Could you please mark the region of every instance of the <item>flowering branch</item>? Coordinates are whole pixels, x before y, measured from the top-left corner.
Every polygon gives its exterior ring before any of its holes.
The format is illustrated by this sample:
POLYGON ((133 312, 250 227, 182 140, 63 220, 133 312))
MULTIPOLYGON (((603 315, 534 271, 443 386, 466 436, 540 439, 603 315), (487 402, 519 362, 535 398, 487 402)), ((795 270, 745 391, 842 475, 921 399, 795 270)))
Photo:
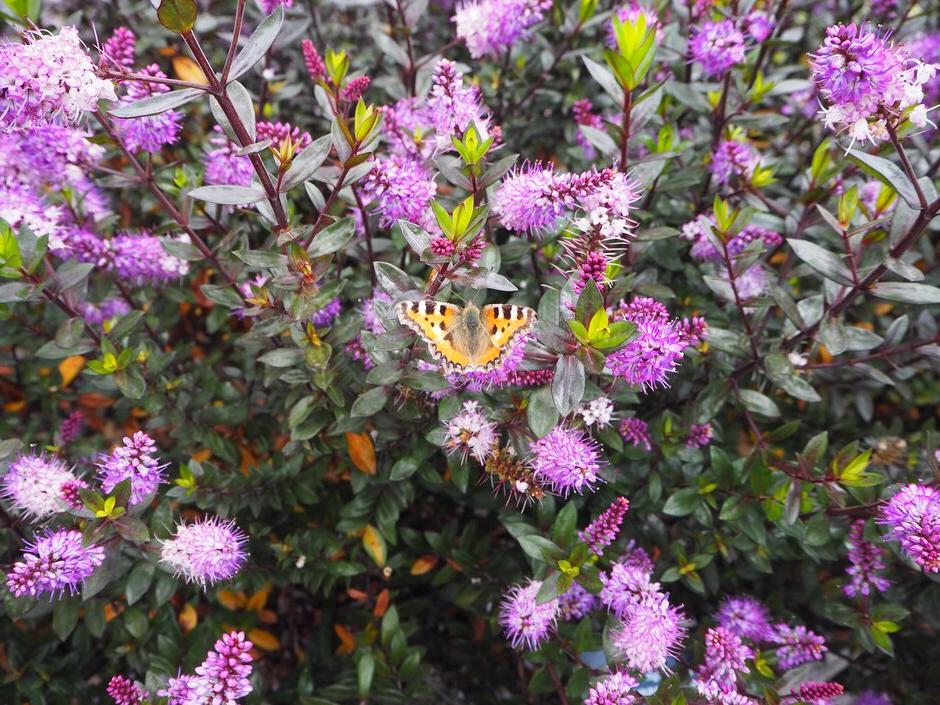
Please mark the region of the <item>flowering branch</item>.
POLYGON ((94 115, 105 131, 117 145, 136 173, 141 183, 146 186, 157 199, 169 215, 184 231, 189 237, 194 245, 200 252, 225 279, 227 283, 244 302, 245 296, 237 284, 237 279, 221 263, 202 237, 188 224, 187 220, 155 180, 151 171, 145 168, 131 151, 127 149, 106 116, 97 110, 94 115))
POLYGON ((847 366, 852 366, 877 360, 886 359, 902 353, 914 351, 927 346, 940 343, 940 334, 928 339, 896 346, 871 354, 863 356, 819 363, 808 363, 802 366, 805 369, 829 369, 847 366))
POLYGON ((928 208, 928 202, 906 152, 897 134, 895 125, 890 120, 886 122, 886 127, 892 142, 900 158, 904 172, 914 188, 920 205, 921 210, 928 208))
POLYGON ((66 314, 71 319, 81 320, 86 331, 100 348, 102 340, 101 336, 68 301, 57 294, 52 292, 45 285, 45 283, 37 274, 28 272, 24 268, 20 268, 19 273, 35 285, 40 287, 42 295, 66 314))
POLYGON ((501 121, 502 115, 510 115, 526 104, 529 100, 548 79, 571 47, 583 27, 584 19, 580 18, 574 28, 565 37, 562 43, 553 55, 552 61, 548 67, 544 69, 522 97, 511 103, 497 115, 497 122, 501 121))
POLYGON ((166 85, 181 88, 190 88, 204 91, 208 91, 208 84, 159 76, 153 76, 125 70, 120 71, 103 67, 101 70, 101 75, 106 78, 121 81, 139 81, 144 83, 148 83, 166 85))
POLYGON ((628 148, 631 125, 632 99, 632 91, 624 89, 623 111, 621 129, 620 161, 619 170, 625 173, 628 168, 628 148))
MULTIPOLYGON (((210 92, 218 102, 230 124, 241 147, 248 147, 253 141, 225 88, 216 75, 197 38, 191 29, 180 34, 209 82, 210 92)), ((288 219, 281 202, 279 194, 259 153, 252 153, 247 155, 258 177, 273 211, 278 229, 283 230, 289 227, 288 219)), ((236 36, 232 41, 238 41, 236 36)))
POLYGON ((238 43, 241 33, 243 22, 246 3, 247 0, 238 0, 237 3, 232 36, 221 76, 221 83, 227 86, 229 74, 237 52, 238 43))
POLYGON ((409 93, 412 97, 416 95, 416 78, 417 70, 415 62, 415 56, 410 29, 404 11, 401 0, 395 0, 395 5, 397 13, 401 21, 402 27, 406 42, 408 61, 408 65, 405 69, 406 83, 409 93))

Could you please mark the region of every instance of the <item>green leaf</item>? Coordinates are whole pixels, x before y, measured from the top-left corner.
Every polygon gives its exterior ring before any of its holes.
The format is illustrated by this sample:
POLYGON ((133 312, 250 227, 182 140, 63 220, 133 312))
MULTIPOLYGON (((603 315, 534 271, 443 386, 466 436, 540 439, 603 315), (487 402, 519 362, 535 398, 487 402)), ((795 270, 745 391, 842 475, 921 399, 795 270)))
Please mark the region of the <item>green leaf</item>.
POLYGON ((381 288, 394 299, 396 299, 407 292, 414 291, 415 286, 410 276, 397 267, 387 262, 380 261, 373 264, 377 282, 381 288))
POLYGON ((130 635, 136 639, 140 639, 146 634, 148 626, 148 619, 144 611, 137 607, 132 607, 125 612, 123 616, 124 625, 130 635))
POLYGON ((19 243, 16 236, 8 225, 4 221, 0 220, 0 274, 6 278, 19 278, 21 274, 17 271, 23 265, 19 243))
POLYGON ((288 170, 283 176, 280 186, 280 192, 286 192, 301 183, 311 178, 323 164, 329 153, 331 146, 331 135, 326 135, 319 138, 306 147, 295 157, 288 170))
POLYGON ((352 217, 347 217, 333 223, 323 230, 316 234, 307 252, 310 257, 319 257, 332 254, 346 247, 352 240, 355 234, 355 225, 352 217))
POLYGON ((196 21, 198 9, 194 0, 161 0, 157 13, 160 24, 169 31, 180 33, 188 32, 192 29, 196 21))
POLYGON ((103 601, 97 600, 90 600, 84 604, 84 622, 85 626, 93 637, 99 638, 104 634, 107 624, 103 601))
POLYGON ((192 198, 222 205, 241 205, 255 203, 265 198, 265 192, 260 186, 252 187, 233 185, 208 185, 191 190, 188 195, 192 198))
POLYGON ((203 89, 191 88, 185 88, 164 93, 152 95, 129 104, 119 106, 109 111, 114 118, 132 118, 156 115, 179 107, 206 94, 203 89))
POLYGON ((229 76, 229 80, 234 80, 243 74, 258 62, 272 46, 281 29, 284 18, 284 12, 283 5, 278 4, 273 12, 262 21, 249 38, 242 49, 233 62, 229 76))
POLYGON ((392 467, 389 478, 392 481, 400 481, 408 478, 418 471, 421 465, 421 461, 411 456, 406 456, 397 460, 392 467))
POLYGON ((402 235, 414 253, 420 256, 427 250, 431 242, 431 237, 429 233, 419 226, 404 220, 399 219, 396 224, 402 235))
POLYGON ((155 569, 153 565, 149 563, 143 562, 137 564, 128 577, 125 590, 128 605, 132 605, 140 599, 146 593, 150 586, 154 575, 155 569))
POLYGON ((483 269, 477 269, 472 271, 457 271, 448 275, 448 278, 456 284, 480 290, 485 289, 492 289, 498 291, 512 292, 517 290, 516 285, 506 277, 494 271, 483 269))
POLYGON ((527 410, 527 418, 529 426, 537 438, 541 438, 552 430, 558 424, 559 414, 554 402, 551 387, 545 386, 538 389, 530 395, 527 410))
POLYGON ((369 695, 371 688, 375 670, 375 662, 374 657, 371 651, 364 651, 360 657, 357 664, 357 683, 358 695, 364 698, 369 695))
POLYGON ((555 373, 551 387, 553 400, 556 408, 561 416, 566 416, 574 411, 582 399, 585 388, 585 371, 584 366, 578 358, 572 355, 563 355, 558 358, 555 369, 555 373))
POLYGON ((840 257, 817 245, 806 240, 788 238, 787 243, 794 251, 798 257, 823 276, 838 283, 848 286, 853 284, 851 273, 840 257))
POLYGON ((356 418, 367 417, 372 416, 382 410, 389 396, 389 390, 385 387, 376 387, 363 393, 354 401, 350 411, 350 416, 356 418))
POLYGON ((304 354, 302 350, 298 348, 276 348, 265 353, 258 358, 258 362, 277 368, 286 368, 300 365, 304 358, 304 354))
POLYGON ((80 602, 77 597, 70 597, 56 602, 53 608, 53 617, 52 621, 53 629, 60 640, 63 641, 70 635, 77 623, 79 616, 79 606, 80 602))
POLYGON ((886 300, 906 303, 923 305, 940 303, 940 288, 924 284, 904 282, 878 282, 870 291, 873 295, 886 300))
POLYGON ((204 284, 200 288, 203 295, 212 302, 228 308, 241 308, 245 303, 241 299, 229 285, 220 285, 204 284))
POLYGON ((746 389, 739 392, 742 404, 748 411, 772 418, 780 417, 780 410, 776 403, 771 399, 765 395, 754 390, 748 390, 746 389))
POLYGON ((382 619, 381 626, 381 640, 383 644, 387 646, 390 642, 395 633, 399 630, 399 619, 397 609, 392 605, 386 612, 382 619))
POLYGON ((236 257, 246 263, 252 268, 259 269, 280 268, 288 266, 289 261, 287 256, 278 252, 263 250, 237 250, 232 252, 236 257))
POLYGON ((634 239, 638 241, 654 241, 671 238, 679 235, 680 231, 675 228, 664 226, 659 226, 638 231, 634 239))
POLYGON ((681 517, 692 513, 701 502, 701 496, 697 488, 683 488, 674 493, 667 501, 662 509, 663 513, 673 516, 681 517))
POLYGON ((146 381, 137 367, 133 367, 126 370, 121 370, 114 373, 113 378, 116 385, 123 395, 130 399, 142 399, 147 389, 146 381))
POLYGON ((593 280, 589 280, 578 298, 576 308, 576 319, 587 327, 595 313, 603 307, 604 302, 593 280))
POLYGON ((911 208, 919 209, 920 205, 915 188, 911 182, 901 169, 892 162, 882 157, 855 150, 849 150, 848 156, 861 166, 863 170, 895 190, 907 203, 911 208))
POLYGON ((565 546, 569 544, 574 540, 577 528, 577 508, 574 502, 567 502, 558 513, 555 519, 552 530, 552 541, 561 546, 565 546))
MULTIPOLYGON (((228 97, 250 140, 256 140, 256 122, 255 107, 252 97, 245 87, 240 82, 232 81, 225 89, 228 97)), ((209 101, 210 110, 213 117, 226 135, 236 145, 242 142, 233 128, 228 116, 215 96, 210 96, 209 101)), ((246 145, 235 153, 245 155, 261 151, 257 146, 258 142, 251 145, 246 145)))
POLYGON ((607 68, 585 56, 582 60, 591 75, 601 86, 613 100, 616 105, 622 105, 624 101, 624 92, 614 75, 607 68))
POLYGON ((558 560, 565 557, 565 553, 558 546, 548 539, 538 534, 529 534, 516 537, 523 551, 530 557, 539 561, 545 562, 558 560))

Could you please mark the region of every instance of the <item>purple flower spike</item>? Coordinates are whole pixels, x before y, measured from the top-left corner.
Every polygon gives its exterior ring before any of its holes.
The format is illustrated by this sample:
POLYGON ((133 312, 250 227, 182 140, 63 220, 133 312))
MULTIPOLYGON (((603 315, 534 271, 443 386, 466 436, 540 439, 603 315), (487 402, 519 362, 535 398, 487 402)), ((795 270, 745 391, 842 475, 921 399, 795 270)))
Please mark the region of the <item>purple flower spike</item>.
POLYGON ((572 492, 582 493, 586 489, 594 491, 603 462, 598 444, 581 430, 558 427, 532 444, 533 457, 531 463, 536 476, 541 481, 552 486, 553 490, 565 496, 572 492))
POLYGON ((788 670, 807 662, 821 660, 827 649, 825 641, 822 637, 801 625, 791 627, 785 624, 777 624, 775 628, 775 633, 771 640, 778 645, 777 654, 779 665, 784 670, 788 670))
POLYGON ((630 692, 638 686, 638 682, 628 674, 618 671, 604 677, 591 687, 583 705, 634 705, 639 702, 638 697, 630 692))
POLYGON ((559 610, 559 600, 555 599, 539 604, 536 597, 542 585, 541 581, 532 581, 527 585, 513 585, 506 594, 500 609, 499 621, 504 630, 506 637, 514 648, 524 645, 530 650, 537 650, 555 628, 559 610))
POLYGON ((248 558, 244 547, 248 538, 232 521, 214 517, 187 524, 180 524, 174 537, 165 541, 161 549, 161 559, 189 582, 194 582, 204 587, 234 577, 248 558))
POLYGON ((846 571, 850 578, 849 582, 843 587, 844 593, 850 597, 866 597, 877 592, 884 592, 890 586, 890 582, 879 573, 885 568, 881 548, 864 539, 865 520, 860 519, 853 522, 847 538, 848 550, 848 557, 851 565, 846 571))
POLYGON ((879 522, 889 528, 888 537, 899 542, 903 551, 927 573, 940 573, 940 492, 934 487, 916 484, 907 484, 882 507, 879 522))
POLYGON ((7 575, 7 586, 13 594, 19 597, 24 595, 37 596, 44 593, 61 594, 67 590, 74 594, 85 579, 89 577, 104 560, 105 554, 103 547, 93 544, 84 546, 82 532, 75 530, 61 529, 47 534, 27 545, 21 560, 15 564, 7 575))
POLYGON ((66 509, 60 493, 61 486, 78 480, 61 459, 44 454, 37 455, 21 455, 12 462, 7 473, 2 477, 2 496, 12 503, 14 510, 32 520, 44 519, 66 509))
POLYGON ((141 504, 165 479, 163 471, 169 464, 161 464, 155 456, 157 449, 154 440, 144 432, 139 431, 123 439, 123 445, 117 447, 98 463, 101 486, 106 493, 110 493, 123 480, 130 479, 131 483, 130 505, 141 504))
POLYGON ((712 77, 722 77, 734 66, 745 61, 745 38, 732 20, 707 21, 694 28, 690 44, 691 54, 695 62, 701 65, 705 75, 712 77))
POLYGON ((134 682, 120 675, 116 675, 111 678, 107 688, 107 692, 116 705, 137 705, 149 697, 149 693, 143 690, 134 682))
POLYGON ((629 500, 625 497, 619 497, 600 515, 583 530, 579 535, 580 540, 589 546, 591 551, 598 555, 602 555, 605 548, 615 541, 624 517, 629 509, 629 500))
POLYGON ((250 650, 254 644, 246 639, 244 633, 232 631, 226 634, 214 644, 214 651, 210 651, 203 663, 195 669, 197 676, 194 680, 195 689, 202 702, 214 705, 234 705, 235 701, 249 694, 252 688, 249 678, 252 671, 250 650))
POLYGON ((721 604, 716 615, 717 622, 724 628, 741 637, 749 639, 757 643, 771 641, 776 634, 770 623, 770 612, 764 604, 750 596, 727 597, 721 604))

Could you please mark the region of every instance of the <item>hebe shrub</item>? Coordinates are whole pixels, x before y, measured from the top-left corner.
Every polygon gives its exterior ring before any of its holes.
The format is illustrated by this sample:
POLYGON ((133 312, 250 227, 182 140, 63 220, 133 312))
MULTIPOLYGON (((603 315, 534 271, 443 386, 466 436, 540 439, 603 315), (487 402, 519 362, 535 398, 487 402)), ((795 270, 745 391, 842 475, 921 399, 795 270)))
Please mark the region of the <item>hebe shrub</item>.
POLYGON ((937 700, 940 615, 940 499, 935 418, 939 407, 936 248, 939 152, 932 110, 940 95, 940 13, 935 2, 744 0, 606 3, 535 0, 312 1, 5 2, 0 60, 0 318, 2 594, 0 701, 9 704, 452 703, 719 705, 929 704, 937 700))

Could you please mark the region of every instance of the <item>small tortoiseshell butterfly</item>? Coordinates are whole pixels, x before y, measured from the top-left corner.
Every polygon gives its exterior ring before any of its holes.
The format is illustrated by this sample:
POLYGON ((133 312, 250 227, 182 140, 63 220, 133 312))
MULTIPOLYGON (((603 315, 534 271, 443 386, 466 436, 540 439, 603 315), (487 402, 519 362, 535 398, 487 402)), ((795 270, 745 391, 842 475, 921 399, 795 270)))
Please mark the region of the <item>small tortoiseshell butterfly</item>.
POLYGON ((463 308, 452 304, 428 300, 399 302, 395 308, 400 322, 414 331, 426 342, 433 357, 442 363, 445 372, 464 373, 498 369, 517 341, 529 331, 537 319, 536 312, 530 308, 509 304, 493 304, 484 306, 481 310, 471 303, 463 308))

